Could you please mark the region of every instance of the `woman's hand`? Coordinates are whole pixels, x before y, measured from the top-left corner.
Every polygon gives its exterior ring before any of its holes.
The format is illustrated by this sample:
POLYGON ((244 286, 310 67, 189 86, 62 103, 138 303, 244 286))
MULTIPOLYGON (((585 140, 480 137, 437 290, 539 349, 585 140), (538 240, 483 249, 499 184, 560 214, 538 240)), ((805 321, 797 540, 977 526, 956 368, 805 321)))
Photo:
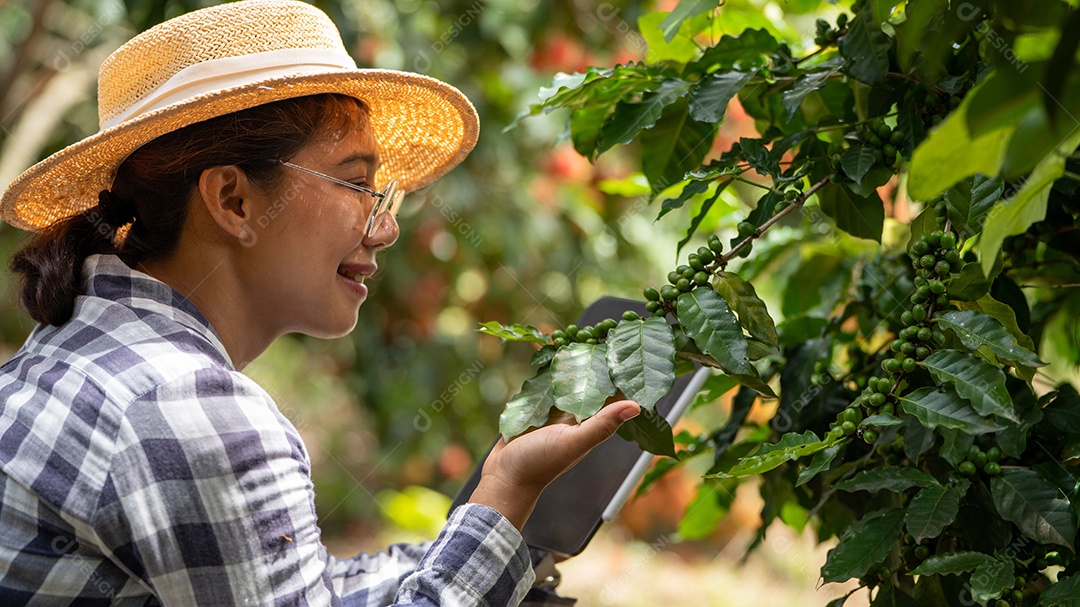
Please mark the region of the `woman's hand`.
MULTIPOLYGON (((579 461, 592 449, 613 435, 622 423, 639 414, 639 406, 631 400, 621 400, 606 405, 594 416, 579 424, 567 423, 554 423, 517 437, 508 445, 501 439, 488 456, 483 468, 481 478, 469 501, 489 506, 498 511, 520 530, 524 525, 544 488, 552 481, 579 461)), ((570 423, 574 419, 568 415, 570 423)))

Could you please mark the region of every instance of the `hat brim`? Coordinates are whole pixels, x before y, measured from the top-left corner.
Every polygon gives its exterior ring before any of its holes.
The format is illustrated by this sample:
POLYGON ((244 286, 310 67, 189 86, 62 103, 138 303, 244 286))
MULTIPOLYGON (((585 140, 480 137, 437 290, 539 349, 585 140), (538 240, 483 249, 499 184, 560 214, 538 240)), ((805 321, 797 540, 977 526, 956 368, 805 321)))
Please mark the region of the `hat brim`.
POLYGON ((411 192, 430 184, 460 163, 475 146, 479 129, 477 113, 467 98, 457 89, 432 77, 394 70, 358 69, 269 79, 200 95, 140 116, 86 138, 54 154, 25 171, 9 185, 0 201, 0 217, 13 226, 35 232, 96 205, 99 191, 110 188, 118 167, 132 152, 157 137, 195 123, 278 100, 325 93, 338 93, 364 100, 370 108, 370 121, 379 146, 381 162, 380 174, 397 180, 402 191, 411 192))

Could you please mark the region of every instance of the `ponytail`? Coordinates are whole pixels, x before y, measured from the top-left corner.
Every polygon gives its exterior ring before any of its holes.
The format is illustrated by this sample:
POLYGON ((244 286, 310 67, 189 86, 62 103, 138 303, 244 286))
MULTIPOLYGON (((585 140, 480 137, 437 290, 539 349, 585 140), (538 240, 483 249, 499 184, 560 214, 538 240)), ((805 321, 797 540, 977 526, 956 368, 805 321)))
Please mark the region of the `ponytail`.
POLYGON ((134 207, 126 206, 106 189, 99 193, 99 205, 81 213, 60 221, 47 228, 28 245, 14 255, 9 265, 12 272, 23 275, 20 302, 31 318, 40 323, 59 325, 69 320, 74 310, 75 297, 82 293, 82 264, 92 254, 117 252, 114 242, 117 227, 131 222, 134 207))

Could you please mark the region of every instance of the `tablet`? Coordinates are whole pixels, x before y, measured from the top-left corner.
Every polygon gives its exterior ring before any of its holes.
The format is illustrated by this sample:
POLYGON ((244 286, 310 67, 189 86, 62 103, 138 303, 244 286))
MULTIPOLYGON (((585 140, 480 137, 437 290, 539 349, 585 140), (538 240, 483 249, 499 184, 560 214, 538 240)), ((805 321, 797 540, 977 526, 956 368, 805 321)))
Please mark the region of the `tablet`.
MULTIPOLYGON (((615 435, 593 450, 580 462, 549 485, 542 494, 522 533, 528 545, 532 548, 567 556, 577 555, 584 549, 601 524, 614 518, 648 468, 654 456, 642 450, 634 443, 615 435)), ((657 402, 656 408, 672 426, 690 404, 710 373, 707 368, 699 367, 696 371, 676 378, 672 390, 657 402)), ((621 319, 623 312, 630 310, 646 316, 643 302, 610 297, 604 297, 587 308, 578 320, 578 326, 593 325, 607 318, 621 319)), ((480 461, 454 501, 452 508, 466 502, 478 483, 484 461, 480 461)))

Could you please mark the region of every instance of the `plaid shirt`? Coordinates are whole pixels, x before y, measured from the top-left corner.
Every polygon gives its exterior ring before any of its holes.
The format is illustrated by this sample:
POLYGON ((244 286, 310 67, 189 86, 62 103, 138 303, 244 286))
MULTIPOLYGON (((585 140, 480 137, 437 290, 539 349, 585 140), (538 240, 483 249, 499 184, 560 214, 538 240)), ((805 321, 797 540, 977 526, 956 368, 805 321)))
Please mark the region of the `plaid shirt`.
POLYGON ((221 342, 198 310, 171 287, 123 264, 116 256, 94 255, 84 265, 87 295, 78 298, 72 320, 60 327, 39 326, 16 356, 0 369, 0 605, 184 605, 517 605, 534 579, 528 552, 518 531, 496 511, 478 504, 456 508, 436 542, 421 546, 395 545, 386 552, 340 560, 326 554, 317 525, 309 457, 298 433, 262 388, 233 368, 221 342))

